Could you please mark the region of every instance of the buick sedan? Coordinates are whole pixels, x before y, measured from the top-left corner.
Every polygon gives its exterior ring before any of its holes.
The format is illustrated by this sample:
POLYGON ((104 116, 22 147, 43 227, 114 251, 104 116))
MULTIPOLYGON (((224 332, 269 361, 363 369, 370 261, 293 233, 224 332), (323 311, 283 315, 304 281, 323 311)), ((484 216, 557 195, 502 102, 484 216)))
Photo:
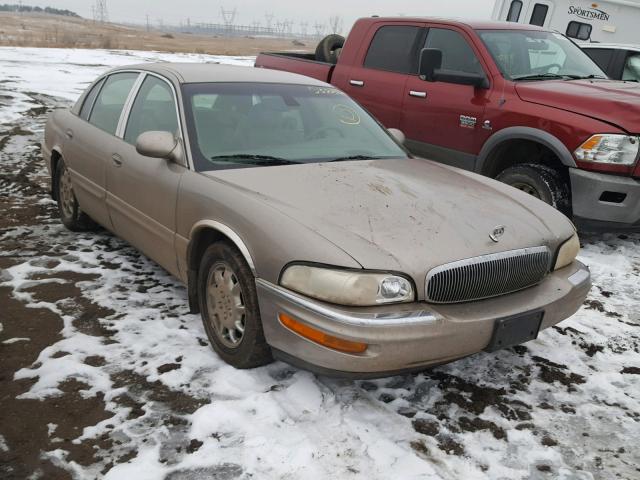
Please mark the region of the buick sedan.
POLYGON ((320 372, 364 377, 425 368, 486 350, 492 351, 535 339, 539 332, 571 316, 581 305, 590 287, 590 271, 576 259, 580 245, 573 224, 558 211, 529 195, 485 177, 411 156, 403 147, 400 131, 386 130, 349 97, 328 84, 294 74, 254 68, 196 64, 146 64, 115 69, 97 79, 70 110, 56 110, 47 121, 43 151, 63 224, 73 231, 91 230, 100 225, 126 240, 186 284, 191 311, 200 313, 213 349, 225 361, 238 368, 258 367, 276 358, 320 372))

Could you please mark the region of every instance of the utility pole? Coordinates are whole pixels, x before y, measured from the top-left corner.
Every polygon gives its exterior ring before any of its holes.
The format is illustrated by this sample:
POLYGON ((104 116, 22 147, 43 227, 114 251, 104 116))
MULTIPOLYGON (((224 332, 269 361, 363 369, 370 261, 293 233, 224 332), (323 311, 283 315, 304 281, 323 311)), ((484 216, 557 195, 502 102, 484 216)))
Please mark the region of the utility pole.
POLYGON ((145 15, 146 19, 146 31, 149 32, 150 30, 150 21, 149 14, 147 14, 145 15))

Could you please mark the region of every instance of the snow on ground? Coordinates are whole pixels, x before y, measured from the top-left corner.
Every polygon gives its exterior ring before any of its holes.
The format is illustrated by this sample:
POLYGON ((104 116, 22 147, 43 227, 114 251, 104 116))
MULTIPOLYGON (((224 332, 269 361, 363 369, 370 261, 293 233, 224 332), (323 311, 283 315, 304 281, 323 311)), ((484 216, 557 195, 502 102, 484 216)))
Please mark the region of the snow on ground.
POLYGON ((0 272, 0 287, 10 287, 13 297, 32 309, 45 308, 63 320, 62 337, 43 350, 34 364, 17 372, 16 379, 33 379, 33 384, 20 398, 48 401, 61 395, 71 378, 81 382, 83 398, 103 398, 108 416, 83 430, 69 445, 55 437, 45 456, 80 479, 182 479, 213 478, 494 479, 549 478, 582 479, 638 478, 640 427, 640 235, 606 235, 585 237, 581 259, 592 268, 594 287, 585 305, 575 316, 523 346, 491 354, 484 353, 422 373, 368 381, 337 380, 315 375, 279 362, 255 370, 237 371, 225 364, 211 351, 199 317, 188 313, 185 288, 161 268, 109 233, 75 234, 65 230, 55 217, 56 208, 46 196, 46 173, 37 152, 45 117, 37 108, 68 104, 101 72, 114 65, 160 59, 250 64, 252 59, 133 52, 0 48, 1 89, 0 132, 0 194, 12 199, 10 216, 36 206, 38 212, 28 221, 0 229, 1 257, 13 258, 13 265, 0 272), (96 445, 95 461, 81 464, 73 458, 73 445, 96 445))

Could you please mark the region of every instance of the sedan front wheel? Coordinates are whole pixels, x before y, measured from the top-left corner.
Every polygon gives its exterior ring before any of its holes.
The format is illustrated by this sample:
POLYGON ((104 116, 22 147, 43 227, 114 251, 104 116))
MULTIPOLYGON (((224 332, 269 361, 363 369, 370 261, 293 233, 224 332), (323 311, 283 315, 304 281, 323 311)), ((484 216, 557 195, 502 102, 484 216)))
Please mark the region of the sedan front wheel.
POLYGON ((201 260, 198 276, 198 294, 202 319, 208 337, 213 348, 224 361, 237 368, 253 368, 272 362, 271 350, 264 337, 260 315, 254 277, 244 258, 232 247, 224 242, 217 242, 208 247, 201 260))

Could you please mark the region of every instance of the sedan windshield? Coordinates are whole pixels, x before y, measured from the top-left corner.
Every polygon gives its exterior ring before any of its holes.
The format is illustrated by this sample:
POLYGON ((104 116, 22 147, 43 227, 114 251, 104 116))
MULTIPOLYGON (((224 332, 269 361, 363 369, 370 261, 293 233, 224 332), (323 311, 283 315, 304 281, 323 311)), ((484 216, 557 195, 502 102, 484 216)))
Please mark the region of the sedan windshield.
POLYGON ((538 80, 561 79, 570 80, 588 78, 607 78, 606 74, 576 45, 563 35, 551 32, 530 30, 479 30, 478 34, 490 52, 498 67, 505 78, 516 81, 528 80, 533 81, 538 80))
POLYGON ((320 86, 256 83, 201 83, 183 85, 188 128, 196 171, 203 171, 226 168, 235 168, 351 160, 401 158, 408 155, 371 116, 345 94, 329 86, 320 86))

